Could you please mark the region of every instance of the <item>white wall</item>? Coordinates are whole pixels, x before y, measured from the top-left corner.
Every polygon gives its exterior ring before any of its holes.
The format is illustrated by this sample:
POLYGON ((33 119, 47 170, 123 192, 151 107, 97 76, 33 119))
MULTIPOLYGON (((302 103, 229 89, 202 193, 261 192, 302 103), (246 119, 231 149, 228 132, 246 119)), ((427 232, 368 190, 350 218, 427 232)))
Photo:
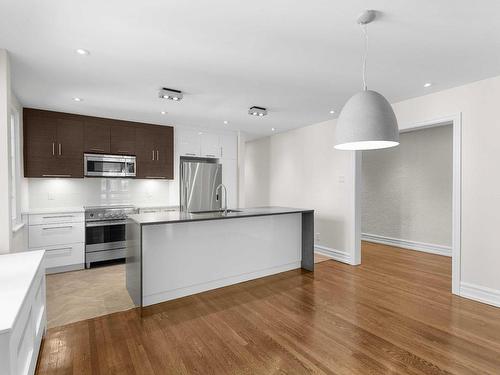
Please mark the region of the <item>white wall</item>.
POLYGON ((6 253, 10 251, 12 235, 11 227, 10 190, 10 169, 9 154, 10 150, 9 133, 11 97, 10 75, 9 58, 6 50, 0 49, 0 253, 6 253))
POLYGON ((275 135, 246 143, 245 162, 245 206, 273 205, 315 209, 315 221, 316 245, 320 246, 326 251, 334 252, 340 260, 353 263, 354 242, 352 235, 352 229, 354 225, 354 172, 354 152, 337 151, 333 147, 335 120, 321 123, 275 135))
POLYGON ((462 225, 461 272, 461 282, 497 293, 498 303, 500 305, 500 254, 497 235, 499 225, 500 195, 500 179, 498 154, 500 134, 499 106, 500 100, 500 76, 401 102, 394 105, 400 128, 404 129, 418 123, 462 112, 462 210, 461 221, 462 225))
POLYGON ((453 130, 451 124, 400 134, 400 147, 363 152, 362 169, 362 232, 367 234, 401 240, 450 247, 452 243, 452 187, 453 165, 453 130))

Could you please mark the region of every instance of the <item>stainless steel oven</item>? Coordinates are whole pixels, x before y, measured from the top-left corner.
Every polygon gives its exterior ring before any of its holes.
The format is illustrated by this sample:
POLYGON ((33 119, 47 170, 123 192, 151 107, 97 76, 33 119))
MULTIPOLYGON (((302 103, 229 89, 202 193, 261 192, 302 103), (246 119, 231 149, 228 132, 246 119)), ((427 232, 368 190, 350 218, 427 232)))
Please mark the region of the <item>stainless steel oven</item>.
POLYGON ((84 154, 84 175, 88 177, 136 177, 136 156, 108 155, 84 154))
POLYGON ((126 258, 126 226, 128 214, 137 213, 137 209, 130 206, 109 206, 105 207, 85 207, 85 258, 86 268, 90 268, 91 263, 108 260, 126 258))

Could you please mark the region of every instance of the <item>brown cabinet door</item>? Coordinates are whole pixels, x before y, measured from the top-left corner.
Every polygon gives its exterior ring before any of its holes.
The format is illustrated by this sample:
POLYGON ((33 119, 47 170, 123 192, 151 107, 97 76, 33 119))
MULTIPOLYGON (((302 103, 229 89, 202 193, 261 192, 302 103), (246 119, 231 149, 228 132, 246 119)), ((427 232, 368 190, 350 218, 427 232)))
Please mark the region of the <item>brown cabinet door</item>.
POLYGON ((46 175, 55 174, 55 168, 57 148, 57 122, 55 119, 42 116, 36 112, 24 111, 24 161, 25 165, 24 172, 24 177, 43 177, 46 175))
POLYGON ((173 127, 150 125, 142 125, 137 130, 137 178, 144 178, 173 179, 173 127))
POLYGON ((136 155, 136 129, 132 126, 128 126, 120 124, 111 125, 110 130, 110 148, 111 154, 132 155, 136 155))
POLYGON ((57 148, 56 152, 57 156, 57 166, 58 174, 77 178, 79 177, 83 177, 83 159, 84 137, 84 126, 83 119, 64 119, 57 119, 57 148))
POLYGON ((157 134, 155 126, 142 125, 136 129, 136 155, 137 159, 145 162, 154 161, 156 160, 156 156, 155 152, 156 148, 156 140, 157 134))
POLYGON ((156 159, 158 163, 158 172, 159 176, 168 179, 173 179, 173 162, 174 156, 173 143, 173 127, 163 127, 158 130, 156 149, 156 159))
POLYGON ((87 153, 99 153, 110 154, 110 124, 106 121, 95 119, 85 120, 84 137, 84 151, 87 153))

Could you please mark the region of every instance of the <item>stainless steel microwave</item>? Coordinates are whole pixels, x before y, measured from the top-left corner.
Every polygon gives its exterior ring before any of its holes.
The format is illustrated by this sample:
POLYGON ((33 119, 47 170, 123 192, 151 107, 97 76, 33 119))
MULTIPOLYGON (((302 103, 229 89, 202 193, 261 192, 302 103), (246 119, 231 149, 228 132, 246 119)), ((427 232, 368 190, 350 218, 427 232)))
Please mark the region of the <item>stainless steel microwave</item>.
POLYGON ((88 177, 136 177, 136 157, 134 156, 110 155, 84 154, 84 175, 88 177))

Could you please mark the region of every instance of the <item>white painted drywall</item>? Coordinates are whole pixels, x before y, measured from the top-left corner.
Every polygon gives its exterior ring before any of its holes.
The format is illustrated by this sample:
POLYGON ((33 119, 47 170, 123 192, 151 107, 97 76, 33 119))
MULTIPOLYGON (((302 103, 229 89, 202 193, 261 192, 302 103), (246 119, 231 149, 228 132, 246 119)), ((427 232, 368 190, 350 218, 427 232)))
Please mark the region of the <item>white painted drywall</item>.
POLYGON ((353 208, 354 190, 353 152, 339 151, 333 148, 335 121, 331 120, 246 143, 245 164, 245 206, 274 205, 315 209, 315 227, 316 239, 315 244, 352 255, 355 250, 351 230, 354 224, 353 208))
POLYGON ((10 98, 11 94, 9 58, 6 50, 0 49, 0 253, 8 253, 10 250, 12 234, 11 235, 10 184, 10 164, 9 160, 10 142, 9 134, 10 114, 10 98))
POLYGON ((393 106, 401 129, 409 128, 418 123, 462 112, 462 209, 461 222, 462 226, 461 241, 461 282, 492 289, 500 292, 500 254, 497 236, 499 223, 500 197, 500 179, 498 154, 500 138, 499 104, 500 100, 500 76, 397 103, 393 106))
POLYGON ((381 150, 364 151, 362 161, 362 232, 401 240, 422 242, 435 245, 452 246, 452 220, 453 130, 451 124, 401 134, 399 147, 381 150))
MULTIPOLYGON (((20 213, 25 212, 28 208, 28 179, 24 178, 23 155, 23 109, 21 104, 15 95, 11 91, 11 107, 15 109, 19 116, 18 130, 19 134, 19 142, 18 147, 19 163, 18 165, 19 169, 16 182, 16 195, 19 206, 20 213)), ((26 224, 19 229, 12 232, 11 244, 10 247, 10 252, 19 252, 24 251, 28 248, 27 235, 28 230, 26 224)), ((27 216, 21 214, 16 224, 26 223, 27 219, 27 216)))

